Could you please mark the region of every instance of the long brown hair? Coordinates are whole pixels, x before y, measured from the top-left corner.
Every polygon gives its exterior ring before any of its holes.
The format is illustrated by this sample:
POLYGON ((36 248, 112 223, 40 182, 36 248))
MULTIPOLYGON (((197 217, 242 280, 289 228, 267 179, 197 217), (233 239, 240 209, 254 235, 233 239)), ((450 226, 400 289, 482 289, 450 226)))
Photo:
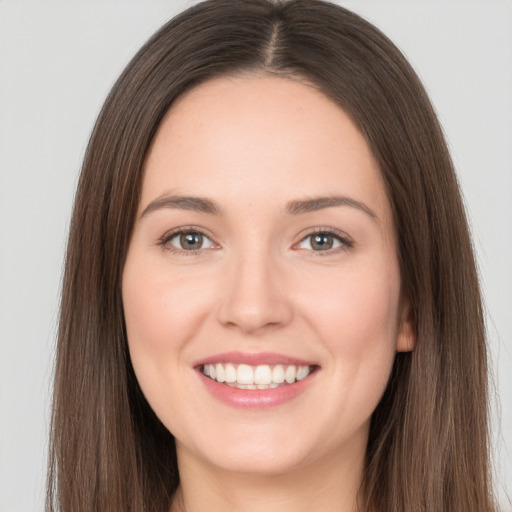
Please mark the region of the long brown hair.
POLYGON ((296 76, 316 85, 350 115, 371 146, 384 178, 395 219, 404 296, 410 301, 415 319, 417 343, 413 352, 397 354, 388 387, 372 418, 363 486, 367 510, 402 512, 490 512, 494 510, 488 463, 486 344, 480 294, 470 238, 458 184, 441 129, 421 83, 399 50, 375 27, 342 7, 318 0, 210 0, 191 7, 161 28, 139 51, 116 82, 96 122, 84 160, 73 211, 64 276, 55 379, 48 484, 47 510, 106 512, 119 511, 145 512, 168 511, 179 480, 173 436, 160 423, 141 394, 128 356, 120 287, 122 272, 139 199, 145 155, 162 118, 180 93, 215 76, 249 72, 296 76))

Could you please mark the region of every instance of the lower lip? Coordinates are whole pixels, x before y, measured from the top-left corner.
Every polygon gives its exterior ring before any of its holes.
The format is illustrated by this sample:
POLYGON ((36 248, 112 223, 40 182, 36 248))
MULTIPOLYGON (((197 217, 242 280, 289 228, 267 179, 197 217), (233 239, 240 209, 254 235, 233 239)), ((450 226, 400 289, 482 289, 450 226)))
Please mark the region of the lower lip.
POLYGON ((263 409, 277 406, 283 404, 292 400, 305 391, 308 386, 312 383, 316 370, 305 378, 292 384, 282 385, 276 388, 272 388, 260 390, 248 390, 235 388, 225 384, 219 383, 207 377, 198 369, 198 373, 207 390, 218 400, 230 406, 239 408, 250 409, 263 409))

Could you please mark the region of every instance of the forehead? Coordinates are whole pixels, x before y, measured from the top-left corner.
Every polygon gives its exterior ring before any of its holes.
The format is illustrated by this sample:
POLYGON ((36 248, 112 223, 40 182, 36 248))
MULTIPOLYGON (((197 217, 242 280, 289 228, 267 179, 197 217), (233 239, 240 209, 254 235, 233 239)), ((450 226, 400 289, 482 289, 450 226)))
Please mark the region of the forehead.
POLYGON ((266 76, 223 77, 210 80, 188 91, 175 102, 160 125, 146 160, 142 203, 169 191, 207 196, 215 193, 228 202, 242 197, 288 199, 306 195, 326 195, 341 193, 376 203, 378 208, 386 208, 387 201, 379 169, 366 141, 344 110, 315 87, 295 79, 266 76))

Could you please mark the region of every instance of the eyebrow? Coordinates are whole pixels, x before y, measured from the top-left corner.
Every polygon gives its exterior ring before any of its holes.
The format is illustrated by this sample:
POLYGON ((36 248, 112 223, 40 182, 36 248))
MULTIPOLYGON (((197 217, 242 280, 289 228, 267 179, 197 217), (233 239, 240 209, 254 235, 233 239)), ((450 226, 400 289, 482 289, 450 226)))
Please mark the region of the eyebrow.
POLYGON ((326 196, 324 197, 315 197, 310 199, 289 201, 286 206, 286 213, 293 215, 298 215, 332 207, 345 206, 356 208, 371 217, 373 221, 378 221, 378 217, 373 210, 363 203, 352 198, 344 196, 326 196))
MULTIPOLYGON (((299 215, 333 207, 346 206, 355 208, 365 213, 375 221, 379 220, 373 210, 363 203, 352 198, 344 196, 326 196, 324 197, 317 197, 301 200, 293 200, 287 203, 285 209, 286 213, 290 215, 299 215)), ((220 215, 224 212, 214 201, 205 198, 190 196, 164 195, 152 201, 144 210, 140 216, 142 218, 151 212, 166 208, 171 209, 189 210, 214 215, 220 215)))
POLYGON ((151 212, 165 208, 170 209, 190 210, 215 215, 222 215, 222 210, 217 204, 210 200, 205 198, 188 196, 179 196, 173 195, 171 196, 162 196, 152 201, 144 210, 140 216, 140 219, 151 212))

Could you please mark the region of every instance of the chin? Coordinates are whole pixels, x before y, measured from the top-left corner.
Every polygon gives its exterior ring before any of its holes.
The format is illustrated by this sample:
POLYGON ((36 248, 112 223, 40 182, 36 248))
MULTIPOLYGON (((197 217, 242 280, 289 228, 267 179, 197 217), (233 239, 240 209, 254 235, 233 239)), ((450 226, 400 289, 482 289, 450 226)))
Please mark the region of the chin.
MULTIPOLYGON (((225 429, 220 435, 201 437, 198 442, 192 442, 191 438, 181 441, 177 440, 178 457, 186 452, 205 462, 209 465, 229 473, 260 475, 274 475, 288 473, 305 465, 312 459, 311 454, 312 447, 308 447, 306 442, 302 441, 300 437, 284 431, 280 424, 273 427, 258 425, 255 430, 254 425, 250 429, 244 428, 225 429)), ((215 433, 210 429, 211 434, 215 433)))
POLYGON ((210 458, 209 463, 226 472, 242 475, 267 476, 272 476, 290 474, 299 469, 307 465, 306 457, 302 454, 292 453, 287 449, 284 450, 266 449, 267 447, 258 446, 252 447, 246 444, 244 449, 243 447, 236 451, 225 453, 220 457, 210 458))

